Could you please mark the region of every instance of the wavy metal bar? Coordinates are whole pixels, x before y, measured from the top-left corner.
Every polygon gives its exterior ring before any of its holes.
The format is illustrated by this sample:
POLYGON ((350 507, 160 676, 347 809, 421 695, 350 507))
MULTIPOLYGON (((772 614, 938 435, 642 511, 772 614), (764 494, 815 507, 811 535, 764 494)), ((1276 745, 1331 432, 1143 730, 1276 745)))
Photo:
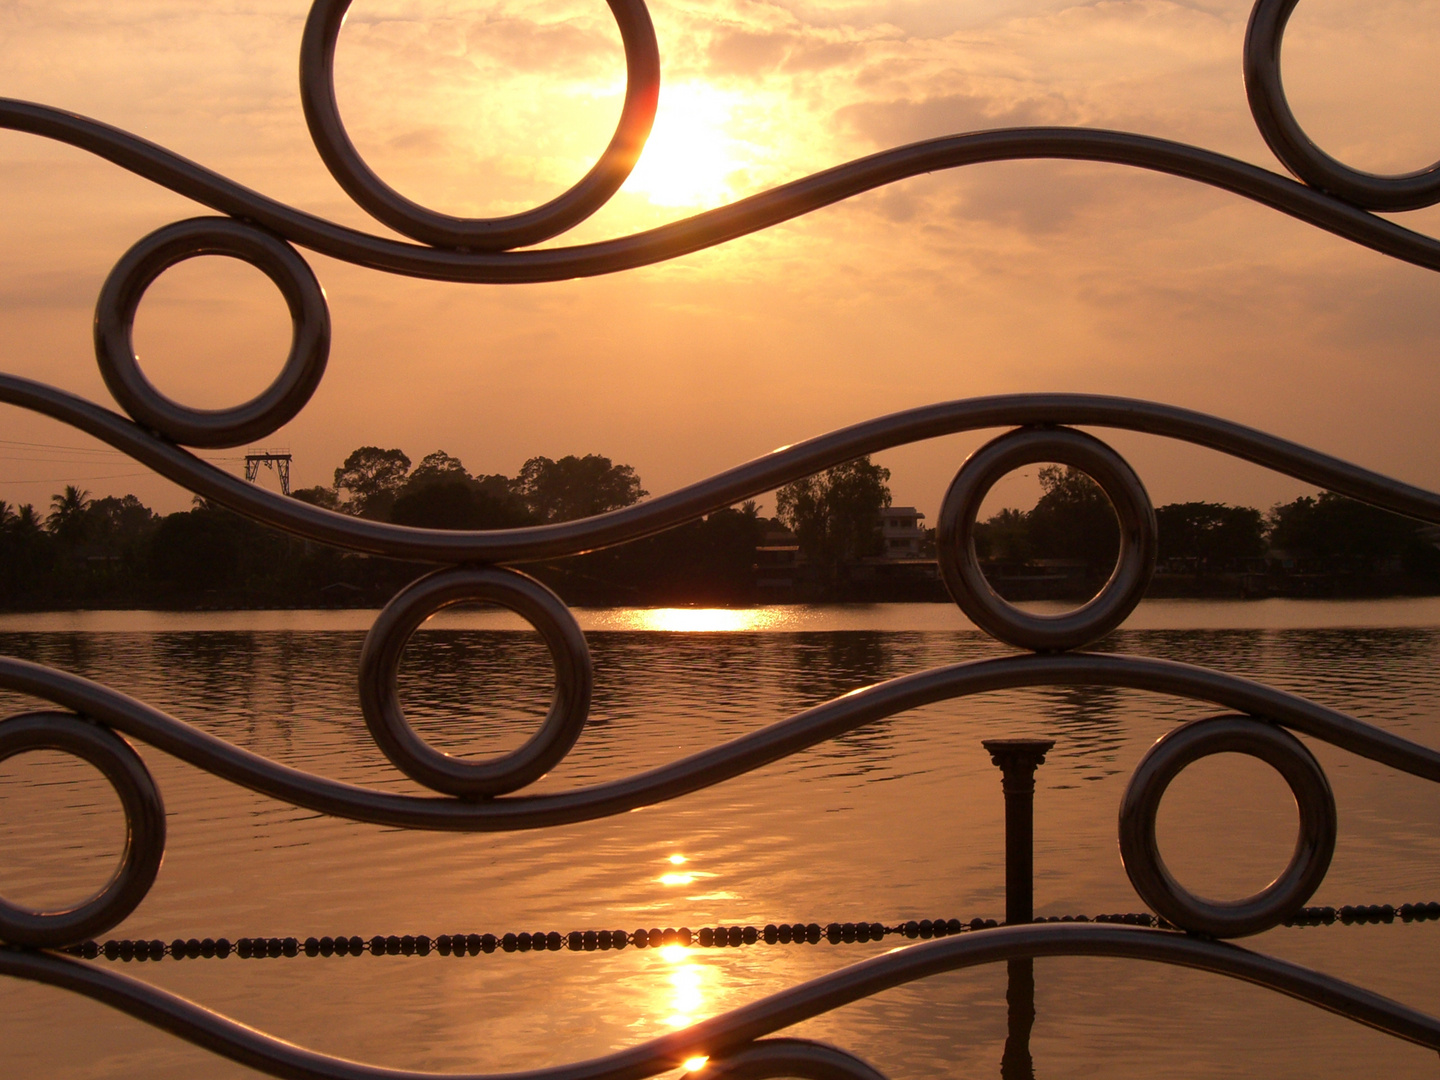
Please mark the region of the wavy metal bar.
POLYGON ((506 1074, 441 1074, 380 1068, 322 1055, 271 1037, 146 983, 60 955, 0 948, 0 973, 74 991, 249 1067, 292 1080, 462 1080, 639 1080, 674 1068, 691 1055, 703 1053, 722 1060, 769 1034, 874 994, 933 975, 1018 958, 1077 956, 1135 959, 1207 971, 1273 990, 1401 1039, 1440 1051, 1440 1020, 1336 978, 1234 946, 1167 931, 1111 925, 1047 924, 985 930, 899 949, 806 982, 678 1032, 615 1053, 572 1064, 506 1074))
POLYGON ((279 496, 228 473, 155 436, 123 416, 63 390, 17 376, 0 373, 0 401, 47 415, 107 442, 158 473, 215 502, 293 534, 346 549, 399 558, 439 562, 520 562, 563 556, 606 547, 654 534, 853 458, 916 441, 978 429, 1027 425, 1064 424, 1124 429, 1177 439, 1204 446, 1419 520, 1440 524, 1440 495, 1263 432, 1189 409, 1121 397, 1071 394, 1017 394, 957 400, 902 411, 837 430, 766 455, 670 493, 621 510, 564 523, 496 531, 451 531, 414 528, 352 517, 279 496))
POLYGON ((1243 161, 1186 144, 1143 135, 1098 129, 1051 127, 997 129, 928 140, 866 156, 686 219, 614 240, 541 250, 466 253, 391 240, 346 227, 285 205, 146 140, 104 123, 37 103, 0 98, 0 127, 45 137, 90 152, 144 178, 223 213, 262 225, 302 247, 358 265, 407 276, 459 282, 492 283, 544 282, 614 273, 672 259, 756 232, 879 187, 925 173, 988 162, 1028 159, 1068 159, 1132 166, 1203 183, 1239 195, 1381 253, 1432 270, 1440 269, 1440 241, 1355 207, 1338 198, 1243 161))
POLYGON ((865 725, 925 705, 981 693, 1045 685, 1097 685, 1145 690, 1201 700, 1263 718, 1407 773, 1440 783, 1440 753, 1298 696, 1217 671, 1177 662, 1123 655, 1072 653, 1027 655, 963 663, 900 677, 849 693, 734 740, 635 776, 554 794, 510 796, 477 801, 393 794, 323 778, 278 764, 230 744, 117 691, 78 676, 9 657, 0 657, 0 687, 47 700, 110 726, 204 770, 276 799, 336 816, 385 825, 432 830, 489 832, 540 828, 590 820, 669 800, 728 780, 865 725))
MULTIPOLYGON (((102 374, 131 365, 130 318, 144 288, 149 245, 165 253, 156 265, 215 251, 216 234, 250 246, 280 243, 250 225, 330 256, 387 272, 456 282, 539 282, 617 272, 693 253, 920 173, 993 161, 1051 158, 1134 166, 1227 190, 1392 257, 1440 270, 1440 242, 1366 211, 1428 206, 1440 198, 1440 167, 1396 178, 1359 173, 1322 153, 1299 127, 1285 99, 1279 64, 1282 34, 1297 0, 1256 0, 1244 47, 1247 91, 1259 131, 1283 163, 1312 186, 1199 147, 1131 133, 1077 128, 1005 128, 934 139, 877 153, 656 229, 597 243, 524 251, 467 251, 462 247, 517 247, 561 232, 603 204, 622 182, 653 119, 659 76, 658 48, 644 0, 611 0, 628 57, 625 117, 600 164, 559 200, 507 220, 454 220, 403 200, 370 171, 348 140, 332 96, 331 59, 347 0, 317 0, 307 26, 301 61, 302 94, 316 147, 356 201, 404 232, 449 248, 419 246, 350 229, 280 203, 128 132, 46 106, 0 98, 0 126, 65 142, 247 223, 182 222, 141 241, 112 273, 96 315, 102 374)), ((62 704, 86 719, 35 713, 5 722, 11 746, 105 746, 112 757, 130 750, 96 720, 254 791, 329 814, 408 828, 490 831, 536 828, 599 818, 700 790, 901 711, 973 694, 1044 685, 1107 685, 1206 700, 1245 714, 1184 724, 1151 749, 1126 790, 1131 840, 1125 866, 1144 897, 1144 876, 1166 873, 1151 835, 1155 808, 1173 774, 1205 753, 1239 750, 1267 759, 1309 798, 1310 841, 1297 846, 1289 892, 1195 912, 1186 893, 1167 909, 1173 921, 1210 933, 1255 933, 1306 899, 1325 872, 1334 843, 1334 799, 1314 757, 1276 723, 1431 781, 1440 781, 1440 753, 1291 694, 1205 668, 1145 658, 1081 653, 1027 655, 940 667, 855 691, 725 744, 630 778, 554 794, 481 798, 523 786, 564 754, 587 713, 589 660, 582 637, 559 601, 533 582, 534 601, 551 614, 554 662, 575 669, 573 701, 558 702, 522 770, 499 777, 411 767, 409 773, 464 798, 402 796, 327 780, 252 755, 94 681, 0 656, 0 686, 62 704)), ((786 448, 644 504, 579 521, 496 532, 444 532, 364 521, 272 495, 228 475, 115 412, 43 384, 0 374, 0 399, 53 417, 103 440, 209 500, 309 539, 379 555, 449 563, 521 562, 573 554, 650 535, 852 458, 921 439, 988 427, 1026 427, 991 444, 1028 460, 1061 439, 1082 470, 1120 477, 1133 487, 1130 576, 1097 623, 1087 604, 1073 628, 980 623, 1001 639, 1038 649, 1082 646, 1124 618, 1150 578, 1155 528, 1148 495, 1125 463, 1084 433, 1037 430, 1065 424, 1120 428, 1190 441, 1420 520, 1440 524, 1440 496, 1249 428, 1170 406, 1110 397, 1021 395, 955 401, 892 414, 786 448)), ((1440 1021, 1316 972, 1209 941, 1120 926, 1012 927, 937 941, 855 965, 673 1035, 592 1061, 511 1075, 536 1080, 635 1080, 671 1068, 697 1050, 717 1057, 716 1075, 741 1080, 796 1074, 812 1080, 880 1080, 879 1074, 850 1054, 803 1040, 755 1041, 780 1028, 915 978, 977 964, 1050 955, 1120 956, 1189 966, 1257 983, 1433 1049, 1440 1049, 1440 1021)), ((143 984, 54 955, 0 947, 0 973, 70 988, 245 1064, 280 1076, 345 1080, 427 1076, 331 1059, 266 1036, 143 984)), ((157 411, 116 393, 141 422, 191 445, 229 445, 273 428, 274 409, 257 399, 232 431, 162 398, 157 411)), ((471 567, 430 574, 401 595, 446 602, 484 588, 524 592, 528 580, 513 571, 471 567)), ((312 299, 308 321, 292 299, 294 415, 323 371, 323 353, 303 347, 328 321, 322 299, 312 299)), ((393 661, 413 626, 393 600, 366 643, 393 661)), ((977 497, 947 499, 942 532, 951 541, 969 520, 977 497)), ((370 707, 391 689, 388 661, 371 665, 370 707)), ((11 939, 43 946, 72 932, 47 915, 43 932, 11 939)), ((377 740, 404 767, 383 735, 410 736, 397 704, 377 740)), ((314 278, 289 247, 271 253, 299 264, 276 282, 314 278)), ((963 608, 984 579, 965 585, 945 577, 963 608)), ((158 865, 163 835, 142 853, 158 865)))

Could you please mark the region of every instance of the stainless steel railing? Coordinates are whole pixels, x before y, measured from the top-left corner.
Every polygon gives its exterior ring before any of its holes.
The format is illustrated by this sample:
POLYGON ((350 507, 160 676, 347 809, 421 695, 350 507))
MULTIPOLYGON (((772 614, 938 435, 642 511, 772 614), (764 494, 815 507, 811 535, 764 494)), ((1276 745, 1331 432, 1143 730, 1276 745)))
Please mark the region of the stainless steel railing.
POLYGON ((1010 925, 932 940, 856 964, 678 1032, 601 1058, 526 1074, 556 1080, 638 1080, 704 1053, 715 1076, 879 1077, 847 1052, 803 1040, 765 1038, 795 1022, 913 979, 970 966, 1044 956, 1114 956, 1193 967, 1258 984, 1430 1048, 1440 1049, 1440 1021, 1331 977, 1221 942, 1293 920, 1327 874, 1338 820, 1327 778, 1292 730, 1431 781, 1440 781, 1440 754, 1315 702, 1217 671, 1182 663, 1080 651, 1124 622, 1153 574, 1157 524, 1142 481, 1109 446, 1073 426, 1136 430, 1192 442, 1438 525, 1440 497, 1258 431, 1172 406, 1088 395, 1020 395, 948 402, 894 414, 803 442, 639 505, 579 521, 494 532, 441 532, 360 520, 269 494, 194 457, 185 447, 231 447, 263 439, 303 409, 324 376, 331 330, 325 297, 297 246, 383 272, 463 282, 534 282, 618 272, 712 246, 910 175, 986 161, 1042 157, 1102 161, 1165 172, 1224 189, 1399 259, 1440 270, 1440 242, 1373 214, 1440 203, 1440 166, 1396 178, 1359 173, 1324 155, 1296 124, 1278 72, 1282 32, 1297 0, 1257 0, 1243 55, 1250 107, 1265 141, 1300 181, 1195 147, 1124 132, 1061 128, 1000 129, 935 139, 878 153, 657 229, 600 243, 517 251, 562 234, 603 205, 623 183, 652 125, 659 86, 659 51, 644 0, 609 0, 624 42, 628 83, 621 123, 599 162, 575 187, 541 207, 502 219, 456 219, 416 205, 389 188, 360 158, 340 121, 333 93, 333 52, 348 0, 315 0, 301 43, 301 96, 314 143, 333 175, 360 206, 419 244, 376 237, 290 208, 126 132, 43 105, 0 99, 0 126, 75 145, 227 215, 176 222, 142 239, 117 263, 99 294, 95 346, 103 379, 128 417, 41 383, 0 374, 0 400, 68 422, 211 501, 294 534, 351 550, 441 564, 392 598, 369 632, 362 655, 359 700, 372 736, 393 763, 436 795, 398 796, 276 765, 98 683, 18 659, 0 657, 0 686, 58 706, 0 721, 0 759, 43 747, 89 760, 109 781, 123 804, 128 837, 117 876, 96 897, 68 911, 33 911, 0 901, 0 972, 80 992, 239 1062, 282 1076, 352 1078, 418 1075, 357 1065, 284 1044, 146 984, 50 950, 105 933, 143 902, 164 854, 162 795, 125 735, 250 789, 328 814, 413 829, 491 831, 540 828, 620 813, 725 781, 856 728, 925 704, 1014 687, 1087 684, 1138 688, 1213 703, 1222 714, 1178 726, 1149 751, 1128 781, 1118 831, 1125 867, 1139 896, 1177 930, 1107 924, 1010 925), (914 672, 816 706, 746 736, 639 775, 555 794, 526 795, 523 790, 565 757, 588 719, 592 673, 586 641, 569 609, 546 588, 509 565, 628 542, 863 454, 952 432, 1011 427, 965 461, 945 497, 938 530, 942 576, 958 605, 984 630, 1023 654, 914 672), (395 690, 398 659, 413 630, 435 610, 477 600, 512 608, 539 631, 555 664, 556 694, 542 726, 519 750, 485 762, 452 758, 429 747, 407 723, 395 690), (266 272, 285 296, 294 330, 283 372, 259 397, 232 409, 201 412, 165 397, 145 378, 130 343, 136 309, 150 283, 175 262, 206 254, 232 255, 266 272), (971 534, 982 497, 1006 471, 1041 460, 1076 466, 1103 487, 1121 522, 1121 551, 1114 571, 1095 599, 1063 617, 1025 614, 991 590, 975 558, 971 534), (1155 816, 1169 782, 1194 760, 1221 752, 1243 752, 1271 764, 1291 787, 1300 810, 1300 835, 1288 866, 1271 886, 1236 902, 1205 901, 1173 880, 1155 842, 1155 816))

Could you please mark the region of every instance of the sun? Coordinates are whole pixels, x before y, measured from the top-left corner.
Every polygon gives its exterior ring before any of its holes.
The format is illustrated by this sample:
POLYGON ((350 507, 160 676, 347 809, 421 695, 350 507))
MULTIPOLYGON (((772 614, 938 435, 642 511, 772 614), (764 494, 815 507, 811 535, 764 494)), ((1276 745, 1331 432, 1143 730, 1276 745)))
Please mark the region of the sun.
POLYGON ((745 164, 746 146, 728 131, 740 101, 740 96, 702 82, 693 82, 663 87, 652 132, 625 188, 644 196, 654 206, 708 208, 725 202, 734 196, 728 179, 745 164))

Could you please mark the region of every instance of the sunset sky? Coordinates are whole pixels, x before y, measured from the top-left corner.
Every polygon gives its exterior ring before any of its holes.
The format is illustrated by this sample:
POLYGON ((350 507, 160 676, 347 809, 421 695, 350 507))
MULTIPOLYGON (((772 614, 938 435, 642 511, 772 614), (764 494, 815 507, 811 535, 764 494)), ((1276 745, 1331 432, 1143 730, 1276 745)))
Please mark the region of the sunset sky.
MULTIPOLYGON (((297 487, 319 483, 357 445, 400 446, 414 459, 443 448, 476 472, 513 474, 528 456, 600 453, 632 465, 657 495, 787 443, 887 412, 947 399, 1022 390, 1113 393, 1184 405, 1262 428, 1430 488, 1440 487, 1440 279, 1198 184, 1105 165, 1029 162, 981 166, 914 179, 705 253, 605 278, 543 285, 480 286, 408 281, 305 253, 329 295, 334 332, 329 372, 308 409, 266 444, 292 448, 297 487)), ((1247 110, 1240 66, 1248 4, 1021 0, 657 1, 651 5, 665 68, 656 130, 632 178, 607 208, 556 244, 628 234, 902 142, 986 127, 1051 123, 1117 128, 1191 142, 1278 170, 1247 110)), ((625 84, 618 34, 602 0, 357 1, 339 43, 338 94, 353 139, 378 173, 417 202, 456 214, 506 214, 543 202, 580 177, 610 137, 625 84)), ((345 198, 310 144, 299 104, 296 57, 307 6, 296 0, 13 0, 0 6, 0 94, 75 110, 142 135, 280 200, 369 231, 386 231, 345 198)), ((103 162, 32 137, 0 131, 0 367, 113 405, 97 373, 89 329, 95 295, 117 257, 152 228, 207 211, 103 162)), ((1297 116, 1320 146, 1350 164, 1379 171, 1419 169, 1440 155, 1440 2, 1302 0, 1286 36, 1285 79, 1297 116)), ((158 385, 184 402, 213 407, 249 398, 277 371, 290 333, 279 294, 256 271, 215 258, 172 269, 147 295, 136 331, 142 364, 158 385)), ((36 447, 100 447, 73 430, 6 406, 0 440, 0 498, 44 507, 68 480, 100 495, 132 492, 163 511, 185 508, 190 496, 119 455, 36 447)), ((1310 489, 1205 451, 1120 433, 1107 437, 1135 464, 1157 504, 1196 498, 1266 506, 1310 489)), ((977 434, 880 454, 896 499, 931 514, 977 434)), ((1411 228, 1440 233, 1440 212, 1398 215, 1411 228)))

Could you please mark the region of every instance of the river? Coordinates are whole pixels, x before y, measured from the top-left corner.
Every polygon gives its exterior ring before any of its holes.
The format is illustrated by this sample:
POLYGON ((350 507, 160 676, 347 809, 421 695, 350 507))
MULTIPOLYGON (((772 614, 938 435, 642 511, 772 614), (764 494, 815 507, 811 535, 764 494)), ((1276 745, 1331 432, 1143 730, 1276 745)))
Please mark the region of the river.
MULTIPOLYGON (((114 936, 156 938, 460 933, 1003 916, 1003 806, 998 775, 979 741, 996 736, 1044 736, 1058 743, 1037 775, 1036 906, 1039 915, 1141 911, 1116 852, 1116 810, 1131 769, 1157 736, 1214 708, 1131 690, 1050 688, 989 694, 907 712, 695 795, 607 820, 535 832, 465 836, 407 832, 325 818, 243 790, 140 746, 166 800, 170 842, 156 886, 114 936)), ((297 1044, 364 1062, 407 1069, 501 1072, 575 1061, 666 1032, 895 946, 885 943, 608 952, 108 964, 297 1044)), ((533 790, 548 791, 629 775, 726 740, 872 682, 942 664, 1007 653, 945 604, 726 610, 581 610, 597 678, 591 720, 573 752, 533 790)), ((419 792, 373 745, 354 696, 358 653, 373 612, 284 612, 10 614, 0 618, 0 651, 94 678, 278 763, 387 790, 419 792)), ((1034 1068, 1037 1077, 1435 1077, 1436 1056, 1309 1007, 1217 976, 1120 960, 1037 960, 1034 1068)), ((1427 745, 1440 745, 1440 599, 1356 602, 1149 602, 1099 647, 1211 666, 1302 694, 1427 745)), ((467 609, 435 618, 407 649, 401 689, 411 723, 432 743, 456 754, 518 746, 545 712, 552 676, 539 640, 506 613, 467 609)), ((930 978, 845 1007, 792 1029, 857 1052, 894 1080, 996 1076, 1007 1029, 1004 965, 930 978)), ((0 896, 33 904, 76 899, 103 881, 119 847, 114 798, 84 767, 31 754, 0 764, 0 896)), ((1341 834, 1331 871, 1312 904, 1440 900, 1440 789, 1312 741, 1337 796, 1341 834)), ((1283 865, 1294 839, 1295 809, 1279 779, 1258 763, 1228 756, 1199 763, 1175 783, 1160 820, 1165 857, 1184 883, 1211 896, 1239 895, 1261 886, 1283 865)), ((15 1077, 198 1078, 256 1075, 88 1001, 35 985, 0 981, 0 1071, 15 1077)), ((1440 989, 1440 922, 1273 930, 1244 944, 1335 974, 1433 1014, 1440 989)), ((6 695, 1 716, 32 706, 6 695)))

